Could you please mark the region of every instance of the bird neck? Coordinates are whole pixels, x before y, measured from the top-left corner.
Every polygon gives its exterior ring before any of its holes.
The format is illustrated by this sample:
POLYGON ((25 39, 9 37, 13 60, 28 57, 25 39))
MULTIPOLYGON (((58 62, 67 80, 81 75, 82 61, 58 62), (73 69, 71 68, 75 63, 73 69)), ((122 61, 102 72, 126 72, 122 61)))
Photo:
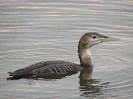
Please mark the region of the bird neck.
POLYGON ((90 48, 83 48, 80 46, 78 46, 78 53, 81 65, 85 67, 89 67, 93 66, 92 58, 90 48))

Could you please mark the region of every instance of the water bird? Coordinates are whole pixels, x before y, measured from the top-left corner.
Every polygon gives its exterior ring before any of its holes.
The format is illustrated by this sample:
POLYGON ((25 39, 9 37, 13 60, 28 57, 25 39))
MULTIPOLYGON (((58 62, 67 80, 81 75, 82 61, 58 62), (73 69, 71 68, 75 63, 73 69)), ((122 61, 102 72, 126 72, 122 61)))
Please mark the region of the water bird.
POLYGON ((12 78, 37 78, 54 79, 61 78, 66 76, 74 74, 80 71, 84 68, 91 67, 93 67, 93 64, 91 56, 90 48, 95 45, 103 42, 119 40, 119 38, 117 38, 105 36, 95 32, 88 32, 90 33, 85 33, 80 39, 78 45, 78 54, 80 62, 80 64, 78 64, 70 62, 59 60, 55 60, 39 62, 35 64, 29 66, 15 71, 13 72, 8 72, 11 77, 12 75, 12 78))

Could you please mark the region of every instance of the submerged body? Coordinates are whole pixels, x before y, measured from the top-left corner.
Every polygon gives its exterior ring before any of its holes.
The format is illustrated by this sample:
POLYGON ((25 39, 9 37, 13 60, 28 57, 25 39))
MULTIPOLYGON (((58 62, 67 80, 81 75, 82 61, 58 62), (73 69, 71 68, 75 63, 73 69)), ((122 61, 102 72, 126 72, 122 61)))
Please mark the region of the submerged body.
POLYGON ((87 33, 83 35, 79 41, 78 49, 78 53, 80 61, 80 64, 76 64, 71 62, 57 60, 53 61, 48 61, 40 62, 24 68, 17 70, 13 72, 9 72, 9 75, 12 76, 14 77, 12 78, 37 78, 54 79, 61 78, 63 77, 77 73, 77 72, 83 70, 81 69, 88 67, 92 67, 93 65, 93 61, 92 63, 90 48, 94 45, 104 42, 109 41, 118 40, 118 38, 106 37, 108 36, 101 35, 97 33, 93 32, 89 33, 87 33))

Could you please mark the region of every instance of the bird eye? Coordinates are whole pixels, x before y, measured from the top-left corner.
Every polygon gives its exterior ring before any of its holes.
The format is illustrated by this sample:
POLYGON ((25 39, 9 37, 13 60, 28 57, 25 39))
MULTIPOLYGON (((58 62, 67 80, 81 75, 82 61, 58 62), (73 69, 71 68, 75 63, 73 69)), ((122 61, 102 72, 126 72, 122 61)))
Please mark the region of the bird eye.
POLYGON ((93 36, 93 39, 97 38, 95 37, 97 36, 93 36))

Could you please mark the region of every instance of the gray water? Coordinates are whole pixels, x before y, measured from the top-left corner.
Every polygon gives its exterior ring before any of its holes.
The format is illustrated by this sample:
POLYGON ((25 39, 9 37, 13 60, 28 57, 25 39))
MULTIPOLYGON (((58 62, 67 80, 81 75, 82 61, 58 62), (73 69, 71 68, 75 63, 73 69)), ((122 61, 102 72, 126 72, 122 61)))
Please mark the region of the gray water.
POLYGON ((1 0, 0 3, 0 99, 66 99, 88 99, 92 98, 99 99, 133 99, 133 0, 80 0, 58 0, 54 1, 46 0, 1 0), (48 60, 64 60, 72 62, 79 63, 78 55, 77 50, 78 41, 83 34, 91 31, 100 33, 107 36, 113 36, 122 38, 118 41, 109 42, 100 44, 95 46, 91 49, 94 63, 95 63, 92 73, 87 75, 92 79, 88 79, 88 82, 81 82, 79 78, 80 73, 60 79, 54 80, 47 80, 43 79, 35 80, 29 79, 11 80, 7 80, 8 75, 7 72, 22 68, 41 61, 48 60))

